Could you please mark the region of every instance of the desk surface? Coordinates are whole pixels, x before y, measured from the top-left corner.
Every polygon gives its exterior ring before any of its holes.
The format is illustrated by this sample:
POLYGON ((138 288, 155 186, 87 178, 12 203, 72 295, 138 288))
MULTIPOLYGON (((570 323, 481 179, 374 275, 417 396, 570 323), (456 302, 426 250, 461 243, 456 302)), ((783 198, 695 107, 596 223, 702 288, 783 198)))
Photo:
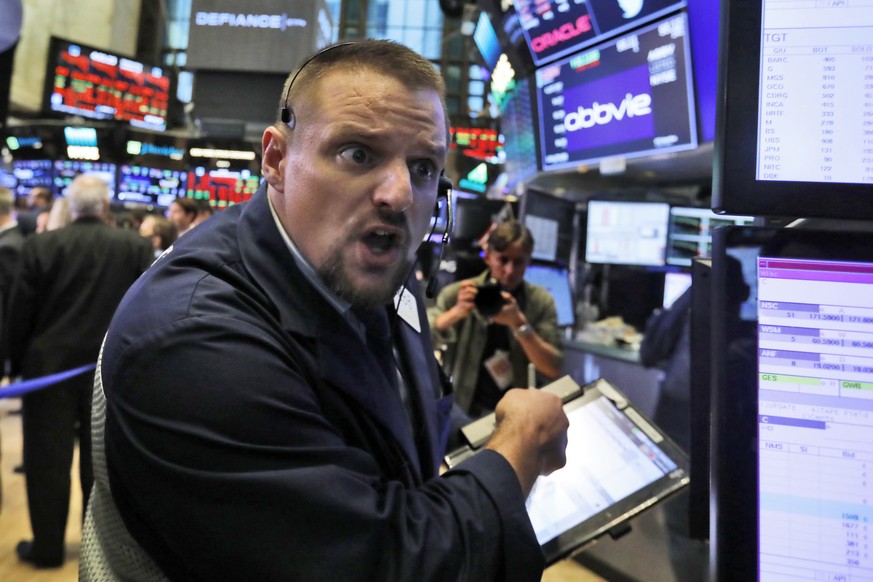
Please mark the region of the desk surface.
POLYGON ((564 338, 563 343, 564 350, 575 350, 600 356, 632 363, 640 364, 639 351, 637 350, 626 349, 610 345, 564 338))

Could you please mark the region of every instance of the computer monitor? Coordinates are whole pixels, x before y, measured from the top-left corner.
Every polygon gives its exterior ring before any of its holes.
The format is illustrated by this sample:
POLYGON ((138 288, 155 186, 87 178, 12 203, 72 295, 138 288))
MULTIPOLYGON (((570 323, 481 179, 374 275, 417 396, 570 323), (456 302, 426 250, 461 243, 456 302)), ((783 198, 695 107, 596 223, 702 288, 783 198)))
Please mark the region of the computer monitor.
POLYGON ((572 327, 575 323, 575 304, 569 277, 569 269, 553 265, 532 264, 527 267, 525 274, 525 280, 545 288, 554 298, 557 310, 557 321, 559 326, 566 327, 572 327))
POLYGON ((753 216, 744 216, 718 215, 708 208, 673 206, 670 209, 670 218, 666 259, 667 264, 685 267, 690 267, 693 258, 705 258, 711 256, 711 233, 714 228, 725 225, 750 225, 755 221, 753 216))
POLYGON ((52 37, 48 48, 48 69, 46 73, 44 107, 46 111, 80 116, 89 118, 122 121, 136 127, 155 130, 165 130, 167 125, 171 86, 170 78, 163 68, 149 65, 87 45, 52 37))
POLYGON ((873 459, 873 250, 870 232, 732 227, 716 230, 713 263, 713 350, 712 547, 716 580, 856 580, 869 578, 873 570, 870 542, 873 514, 871 502, 870 464, 873 459), (753 272, 758 292, 756 325, 744 327, 735 315, 727 318, 737 286, 752 286, 742 278, 753 272), (753 269, 724 269, 729 257, 752 265, 753 269))
POLYGON ((185 170, 176 170, 151 166, 124 164, 119 167, 119 181, 115 201, 124 204, 142 205, 163 208, 168 208, 176 197, 186 195, 187 174, 185 170))
POLYGON ((631 158, 689 150, 697 147, 697 127, 686 14, 680 13, 536 70, 538 128, 540 133, 541 165, 544 171, 568 169, 614 157, 631 158))
POLYGON ((866 3, 843 5, 826 2, 796 4, 789 10, 784 2, 776 0, 749 3, 734 0, 722 3, 720 94, 715 152, 712 206, 719 212, 781 217, 817 217, 866 220, 873 219, 873 81, 870 68, 873 63, 873 5, 866 3))
POLYGON ((244 202, 251 198, 261 182, 259 175, 248 170, 213 169, 211 170, 204 167, 194 167, 189 170, 187 180, 187 197, 197 199, 204 199, 209 201, 210 206, 216 210, 222 210, 232 205, 244 202))
POLYGON ((557 58, 575 53, 584 48, 672 12, 687 5, 684 0, 654 0, 647 2, 546 2, 527 0, 515 2, 534 63, 540 66, 557 58))
POLYGON ((116 165, 113 163, 70 160, 56 160, 54 164, 53 187, 53 193, 55 197, 61 197, 65 196, 68 187, 75 177, 81 174, 92 174, 97 175, 103 179, 109 185, 110 193, 110 197, 114 197, 116 182, 116 165))
POLYGON ((527 189, 521 200, 521 219, 531 232, 534 239, 533 259, 568 265, 573 258, 576 206, 575 201, 534 189, 527 189))
POLYGON ((667 239, 669 204, 658 202, 603 200, 588 200, 585 254, 586 263, 615 264, 645 266, 663 266, 665 262, 665 250, 667 239))
POLYGON ((16 197, 26 197, 32 188, 37 187, 43 187, 52 188, 53 180, 53 165, 51 160, 21 159, 23 160, 13 160, 12 165, 12 173, 16 182, 14 189, 16 197))
POLYGON ((669 271, 665 273, 664 281, 663 308, 668 310, 673 304, 692 284, 692 278, 691 273, 685 272, 677 272, 669 271))

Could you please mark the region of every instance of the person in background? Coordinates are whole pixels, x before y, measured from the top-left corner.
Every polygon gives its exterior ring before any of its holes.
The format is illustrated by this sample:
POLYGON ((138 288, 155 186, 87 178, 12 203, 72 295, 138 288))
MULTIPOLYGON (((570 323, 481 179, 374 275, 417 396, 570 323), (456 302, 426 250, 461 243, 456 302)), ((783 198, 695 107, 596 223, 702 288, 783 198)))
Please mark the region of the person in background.
POLYGON ((6 320, 8 316, 11 291, 19 269, 21 252, 25 239, 14 217, 14 192, 8 188, 0 186, 0 367, 0 377, 6 377, 8 373, 8 349, 6 320))
POLYGON ((148 239, 153 246, 155 258, 159 256, 174 243, 177 238, 176 226, 171 222, 166 217, 154 214, 148 214, 143 219, 140 225, 139 230, 140 235, 148 239))
POLYGON ((22 231, 26 236, 37 232, 37 218, 43 212, 50 210, 53 203, 53 193, 48 187, 38 186, 31 189, 28 194, 28 210, 18 213, 17 220, 22 231))
MULTIPOLYGON (((68 370, 96 362, 100 344, 113 312, 125 291, 153 260, 150 244, 135 233, 111 227, 105 223, 109 201, 109 187, 99 176, 84 174, 75 178, 69 186, 67 198, 73 220, 68 226, 29 237, 23 246, 20 275, 13 291, 9 321, 11 376, 30 379, 68 370)), ((27 495, 33 539, 20 542, 16 549, 18 558, 37 567, 60 567, 64 560, 64 541, 70 498, 70 471, 74 450, 74 438, 78 436, 80 447, 80 477, 85 507, 93 481, 90 448, 90 408, 93 373, 83 373, 51 386, 25 394, 22 398, 24 456, 27 495)))
POLYGON ((249 202, 232 206, 181 238, 128 292, 109 329, 95 381, 95 452, 97 477, 84 531, 81 581, 132 576, 140 580, 480 580, 540 581, 544 559, 524 506, 535 478, 563 465, 568 422, 558 396, 537 390, 511 390, 498 407, 496 431, 484 450, 440 476, 449 403, 434 355, 419 285, 413 276, 415 252, 427 231, 437 201, 449 143, 444 82, 431 62, 402 45, 380 39, 333 45, 306 63, 288 82, 281 117, 262 134, 262 184, 249 202))
POLYGON ((197 216, 194 222, 195 226, 200 224, 215 214, 209 199, 199 198, 201 199, 196 199, 197 207, 197 216))
POLYGON ((58 229, 70 224, 73 220, 68 198, 64 197, 54 201, 46 219, 44 229, 40 229, 39 223, 40 221, 38 216, 38 222, 37 233, 58 229))
POLYGON ((193 199, 184 197, 177 197, 170 205, 167 211, 167 217, 175 226, 177 230, 177 236, 181 237, 194 227, 198 214, 198 205, 193 199))
POLYGON ((496 226, 488 235, 484 256, 487 269, 476 277, 449 284, 439 293, 434 306, 427 310, 434 342, 446 346, 443 364, 454 381, 455 399, 459 408, 473 419, 493 410, 507 389, 512 386, 527 385, 527 365, 532 362, 539 373, 549 380, 559 377, 562 363, 556 305, 548 290, 525 281, 524 276, 531 259, 534 241, 529 229, 517 221, 506 221, 496 226), (488 281, 499 283, 502 305, 495 313, 484 315, 476 305, 477 297, 488 281))

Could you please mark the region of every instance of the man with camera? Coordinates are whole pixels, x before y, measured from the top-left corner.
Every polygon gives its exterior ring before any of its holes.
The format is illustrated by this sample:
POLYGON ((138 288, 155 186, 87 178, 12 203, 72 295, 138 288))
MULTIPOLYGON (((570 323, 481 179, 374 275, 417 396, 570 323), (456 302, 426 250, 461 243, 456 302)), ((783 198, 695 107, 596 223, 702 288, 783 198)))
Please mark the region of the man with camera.
POLYGON ((451 284, 443 289, 428 313, 435 344, 446 346, 443 358, 443 366, 453 378, 455 401, 462 411, 474 418, 492 411, 506 390, 511 387, 527 386, 527 364, 532 363, 539 374, 548 379, 556 379, 560 372, 562 359, 555 302, 547 290, 524 280, 526 269, 530 262, 535 240, 528 228, 516 221, 507 221, 498 225, 488 236, 484 258, 487 270, 476 277, 451 284))

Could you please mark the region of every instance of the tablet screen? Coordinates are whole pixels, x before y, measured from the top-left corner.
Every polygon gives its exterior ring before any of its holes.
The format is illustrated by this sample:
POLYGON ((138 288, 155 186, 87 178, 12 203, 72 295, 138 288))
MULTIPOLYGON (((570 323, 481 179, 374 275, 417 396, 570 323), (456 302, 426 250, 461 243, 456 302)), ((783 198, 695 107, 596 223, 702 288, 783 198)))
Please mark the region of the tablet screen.
POLYGON ((598 390, 586 387, 585 394, 564 405, 570 421, 568 433, 567 462, 564 468, 537 480, 527 502, 527 509, 536 534, 549 562, 556 560, 688 484, 687 461, 683 452, 626 402, 622 409, 598 390))

